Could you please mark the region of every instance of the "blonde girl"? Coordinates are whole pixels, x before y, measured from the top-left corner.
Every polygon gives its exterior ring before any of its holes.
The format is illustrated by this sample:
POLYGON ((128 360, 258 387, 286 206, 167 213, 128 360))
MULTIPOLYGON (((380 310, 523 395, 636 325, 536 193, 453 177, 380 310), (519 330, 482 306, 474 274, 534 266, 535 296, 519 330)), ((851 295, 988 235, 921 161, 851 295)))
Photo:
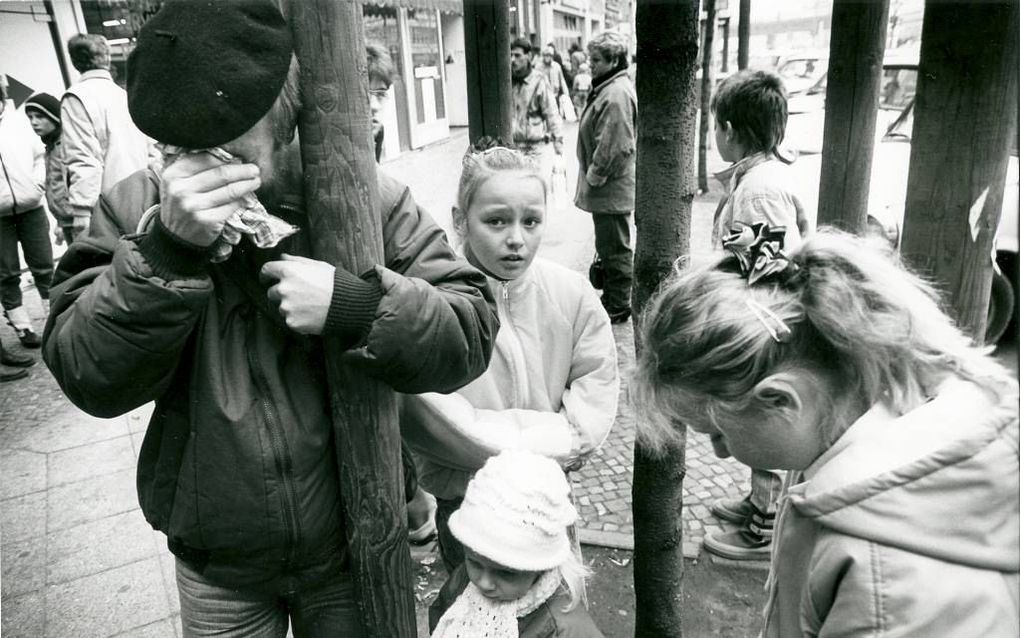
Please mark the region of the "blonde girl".
POLYGON ((545 227, 547 187, 535 163, 520 152, 487 141, 465 157, 453 222, 467 260, 486 274, 494 291, 501 325, 487 372, 456 393, 407 396, 401 417, 403 435, 421 459, 420 481, 439 501, 436 518, 442 557, 451 570, 464 560, 459 541, 450 533, 447 520, 459 505, 472 474, 492 456, 507 448, 523 448, 556 459, 564 470, 577 469, 604 441, 615 418, 619 387, 614 339, 608 317, 586 276, 536 257, 545 227))
POLYGON ((783 231, 760 224, 735 231, 725 242, 730 254, 711 265, 688 269, 666 285, 651 305, 642 329, 643 349, 634 385, 638 406, 651 406, 652 424, 641 433, 653 442, 665 442, 685 424, 710 436, 719 455, 731 455, 753 467, 791 470, 776 529, 764 636, 1016 636, 1020 630, 1020 531, 1018 459, 1017 381, 952 325, 930 287, 863 240, 834 232, 819 233, 788 256, 781 251, 783 231))

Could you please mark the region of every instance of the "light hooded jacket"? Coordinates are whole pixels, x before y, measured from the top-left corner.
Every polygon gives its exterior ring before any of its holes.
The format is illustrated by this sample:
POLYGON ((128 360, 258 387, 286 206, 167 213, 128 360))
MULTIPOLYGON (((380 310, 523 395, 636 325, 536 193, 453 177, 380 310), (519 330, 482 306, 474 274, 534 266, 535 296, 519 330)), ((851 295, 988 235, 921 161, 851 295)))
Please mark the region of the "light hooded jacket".
POLYGON ((0 113, 0 216, 9 216, 26 212, 40 207, 44 194, 45 166, 45 152, 44 145, 32 129, 29 121, 21 109, 16 109, 13 101, 6 99, 3 113, 0 113))
MULTIPOLYGON (((123 181, 101 200, 87 235, 75 241, 58 268, 43 345, 44 360, 70 400, 88 413, 109 418, 155 400, 155 408, 139 453, 137 483, 142 512, 150 524, 167 535, 170 549, 211 581, 228 587, 295 586, 294 574, 313 581, 346 568, 346 541, 322 339, 292 332, 265 296, 268 284, 259 280, 260 266, 284 253, 307 256, 312 238, 307 227, 273 249, 257 250, 244 240, 223 263, 209 264, 208 254, 171 236, 154 215, 141 215, 158 201, 159 181, 151 171, 142 171, 123 181)), ((406 187, 380 173, 378 187, 386 262, 358 278, 338 267, 326 331, 347 348, 343 358, 353 367, 401 392, 453 391, 485 371, 498 323, 484 276, 453 252, 441 231, 415 203, 406 187), (337 306, 345 312, 335 326, 332 317, 337 306)), ((271 211, 293 224, 308 226, 298 202, 271 211)))
POLYGON ((780 161, 771 153, 757 153, 744 158, 714 176, 723 186, 725 195, 717 207, 713 224, 713 245, 718 247, 736 222, 749 225, 760 222, 768 223, 771 227, 784 226, 786 230, 784 248, 790 250, 798 247, 807 231, 804 206, 795 194, 796 190, 789 167, 780 161))
POLYGON ((432 393, 405 397, 401 421, 404 438, 422 458, 420 481, 426 489, 441 498, 456 499, 464 496, 468 480, 490 457, 507 448, 520 447, 554 458, 565 467, 575 467, 603 443, 615 419, 619 389, 615 343, 609 319, 590 283, 579 274, 552 262, 536 258, 528 270, 516 280, 505 282, 492 280, 501 325, 489 367, 483 375, 452 395, 432 393))
POLYGON ((540 69, 533 67, 527 76, 520 82, 513 82, 512 90, 514 114, 513 119, 513 140, 516 145, 525 149, 549 142, 561 145, 563 140, 562 121, 554 92, 544 74, 540 69))
POLYGON ((126 177, 147 166, 153 153, 150 142, 135 126, 128 111, 127 93, 115 83, 108 70, 94 69, 82 74, 79 81, 68 89, 61 101, 62 144, 68 183, 68 212, 76 217, 89 217, 100 195, 108 193, 113 186, 126 177))
POLYGON ((626 70, 621 70, 593 87, 580 120, 578 131, 577 154, 579 162, 579 174, 575 199, 577 207, 589 212, 627 214, 634 210, 637 109, 636 93, 626 70))
POLYGON ((954 379, 943 384, 936 398, 900 417, 881 404, 864 415, 790 487, 777 522, 764 637, 789 638, 798 636, 847 637, 1003 638, 1020 636, 1020 480, 1018 452, 1017 386, 996 397, 972 383, 954 379))

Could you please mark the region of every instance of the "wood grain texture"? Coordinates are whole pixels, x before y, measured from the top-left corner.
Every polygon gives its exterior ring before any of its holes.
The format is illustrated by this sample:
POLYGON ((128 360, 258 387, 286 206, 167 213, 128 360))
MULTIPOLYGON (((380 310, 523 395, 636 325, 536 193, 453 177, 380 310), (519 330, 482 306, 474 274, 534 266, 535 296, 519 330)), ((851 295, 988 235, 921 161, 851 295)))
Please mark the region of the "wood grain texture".
POLYGON ((464 4, 466 67, 468 94, 469 134, 472 142, 485 135, 511 142, 513 107, 511 88, 509 10, 509 0, 466 0, 464 4))
MULTIPOLYGON (((636 205, 635 216, 637 230, 633 296, 636 348, 640 357, 640 316, 651 296, 669 274, 675 259, 690 252, 690 224, 695 188, 695 125, 698 109, 695 86, 699 33, 699 0, 638 0, 636 21, 638 42, 637 65, 638 124, 636 205)), ((657 457, 636 441, 632 495, 635 543, 634 580, 636 599, 635 636, 677 637, 682 635, 681 617, 683 572, 681 508, 682 504, 682 482, 685 472, 685 446, 680 445, 657 457)))
MULTIPOLYGON (((360 5, 350 0, 288 0, 284 8, 290 22, 302 71, 300 86, 303 105, 299 119, 305 198, 314 258, 329 262, 359 275, 385 260, 373 144, 371 140, 367 74, 360 5)), ((341 490, 359 607, 367 635, 377 638, 413 638, 416 634, 411 564, 408 550, 396 396, 392 390, 343 363, 343 345, 326 338, 325 348, 341 490)))
POLYGON ((827 83, 817 224, 836 227, 856 234, 862 234, 866 228, 871 171, 889 6, 888 0, 861 2, 857 0, 836 0, 833 9, 827 83))
POLYGON ((1017 0, 990 3, 927 1, 924 17, 903 236, 902 251, 909 263, 936 283, 947 294, 948 308, 960 326, 978 342, 984 338, 993 266, 990 256, 1000 217, 1010 144, 1016 141, 1017 114, 1018 34, 1020 30, 1017 0))

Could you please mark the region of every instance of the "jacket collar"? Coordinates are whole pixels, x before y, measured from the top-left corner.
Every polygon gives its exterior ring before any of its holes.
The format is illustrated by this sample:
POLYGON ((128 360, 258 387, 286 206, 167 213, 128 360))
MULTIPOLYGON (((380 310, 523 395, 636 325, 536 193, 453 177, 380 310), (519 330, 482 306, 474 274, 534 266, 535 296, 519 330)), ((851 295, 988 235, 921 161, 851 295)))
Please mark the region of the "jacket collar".
POLYGON ((603 81, 596 83, 593 78, 593 84, 591 94, 589 98, 589 102, 607 86, 615 82, 619 78, 623 76, 628 76, 628 69, 622 69, 608 76, 603 81))
POLYGON ((732 164, 724 170, 714 173, 714 177, 721 183, 728 194, 731 194, 745 174, 753 168, 763 163, 771 160, 773 156, 769 153, 761 152, 746 157, 732 164))
POLYGON ((113 81, 110 71, 105 69, 92 69, 81 74, 80 79, 82 81, 92 79, 104 79, 113 81))

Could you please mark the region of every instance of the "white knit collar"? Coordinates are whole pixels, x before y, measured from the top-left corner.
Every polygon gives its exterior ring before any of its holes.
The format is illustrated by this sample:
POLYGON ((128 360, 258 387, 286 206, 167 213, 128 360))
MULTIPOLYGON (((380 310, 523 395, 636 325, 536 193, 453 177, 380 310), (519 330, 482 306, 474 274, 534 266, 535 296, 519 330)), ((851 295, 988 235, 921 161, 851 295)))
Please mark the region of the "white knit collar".
POLYGON ((432 634, 432 638, 476 638, 480 636, 495 638, 519 638, 517 619, 528 615, 537 609, 556 593, 561 581, 560 569, 551 569, 542 574, 527 593, 519 599, 507 602, 497 601, 485 597, 477 587, 469 581, 463 592, 443 615, 432 634))

